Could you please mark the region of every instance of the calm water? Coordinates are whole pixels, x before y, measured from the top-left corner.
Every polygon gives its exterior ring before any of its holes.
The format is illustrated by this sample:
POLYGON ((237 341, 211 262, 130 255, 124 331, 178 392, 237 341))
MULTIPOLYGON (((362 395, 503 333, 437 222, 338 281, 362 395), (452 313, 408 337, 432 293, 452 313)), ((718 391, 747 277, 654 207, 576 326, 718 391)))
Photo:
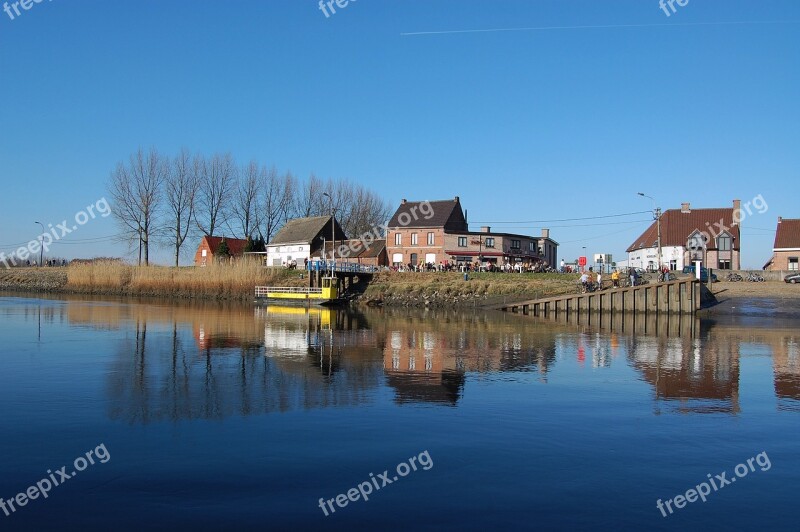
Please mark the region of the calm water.
POLYGON ((800 477, 800 325, 786 302, 743 302, 739 318, 721 315, 707 321, 562 324, 503 314, 395 311, 346 312, 205 304, 142 303, 107 300, 17 298, 0 296, 0 406, 0 495, 7 501, 63 467, 75 476, 0 519, 1 530, 335 530, 387 529, 674 530, 730 529, 797 530, 797 494, 800 477), (663 517, 655 501, 672 499, 723 471, 730 480, 736 466, 764 452, 745 477, 663 517), (339 508, 335 497, 361 484, 368 497, 339 508), (94 465, 74 459, 93 450, 94 465), (386 469, 391 485, 375 488, 386 469))

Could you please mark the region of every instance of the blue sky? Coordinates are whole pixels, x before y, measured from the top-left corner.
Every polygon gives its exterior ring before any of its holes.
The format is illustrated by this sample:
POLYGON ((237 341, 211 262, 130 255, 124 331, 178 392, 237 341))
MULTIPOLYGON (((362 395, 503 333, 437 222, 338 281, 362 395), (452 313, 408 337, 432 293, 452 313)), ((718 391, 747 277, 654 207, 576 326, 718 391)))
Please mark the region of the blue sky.
MULTIPOLYGON (((665 210, 688 200, 695 207, 729 206, 735 197, 747 201, 761 194, 770 210, 744 221, 744 266, 759 267, 769 258, 777 216, 800 218, 798 171, 800 167, 800 23, 800 3, 795 0, 691 0, 668 18, 654 0, 357 0, 327 19, 315 0, 209 1, 55 1, 38 3, 13 20, 0 11, 0 179, 4 185, 0 213, 0 251, 37 237, 35 220, 56 224, 107 195, 107 179, 114 165, 142 145, 173 153, 184 147, 201 152, 230 151, 241 163, 252 158, 301 175, 342 178, 368 184, 393 205, 402 199, 443 199, 459 195, 473 225, 491 221, 495 229, 538 234, 541 226, 550 226, 564 258, 571 260, 581 253, 613 253, 616 260, 647 225, 648 214, 586 222, 498 223, 589 217, 649 210, 653 203, 636 195, 637 190, 654 196, 665 210), (560 29, 402 36, 404 32, 566 26, 617 26, 605 28, 560 29), (779 20, 782 24, 704 24, 779 20)), ((52 249, 61 256, 126 255, 126 247, 112 242, 84 242, 119 232, 112 218, 95 218, 52 249)), ((156 257, 168 264, 170 250, 162 249, 156 257)))

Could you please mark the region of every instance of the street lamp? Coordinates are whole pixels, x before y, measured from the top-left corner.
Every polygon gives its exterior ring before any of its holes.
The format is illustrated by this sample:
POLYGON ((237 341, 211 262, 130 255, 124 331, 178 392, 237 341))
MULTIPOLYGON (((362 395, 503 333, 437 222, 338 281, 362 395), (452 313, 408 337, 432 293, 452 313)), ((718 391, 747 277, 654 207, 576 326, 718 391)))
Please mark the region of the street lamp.
MULTIPOLYGON (((323 196, 329 197, 331 215, 332 219, 332 257, 331 274, 333 275, 335 268, 335 241, 336 243, 335 234, 335 211, 333 207, 333 199, 331 195, 327 192, 323 192, 323 196)), ((324 253, 324 247, 323 250, 324 253)))
POLYGON ((45 231, 44 225, 40 222, 36 221, 35 223, 40 225, 42 228, 42 233, 39 238, 40 242, 40 257, 39 266, 42 267, 43 255, 43 238, 45 231))
MULTIPOLYGON (((585 259, 586 257, 586 246, 582 246, 582 251, 583 249, 582 255, 585 259)), ((586 271, 586 267, 585 263, 582 267, 582 271, 584 272, 586 271)))
POLYGON ((661 209, 656 206, 656 201, 653 197, 646 195, 641 192, 636 193, 640 196, 648 198, 653 201, 654 211, 654 217, 657 222, 657 235, 658 257, 658 268, 660 272, 662 265, 662 248, 661 225, 660 219, 661 215, 661 209))

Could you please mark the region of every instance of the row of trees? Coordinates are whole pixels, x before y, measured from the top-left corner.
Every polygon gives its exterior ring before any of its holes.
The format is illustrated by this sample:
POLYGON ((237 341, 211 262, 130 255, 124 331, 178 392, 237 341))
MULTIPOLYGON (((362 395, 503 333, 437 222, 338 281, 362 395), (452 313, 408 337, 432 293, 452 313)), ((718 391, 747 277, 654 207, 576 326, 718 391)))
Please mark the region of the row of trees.
POLYGON ((313 174, 306 179, 299 179, 290 172, 280 173, 274 167, 268 167, 255 161, 239 166, 229 153, 211 155, 193 154, 185 149, 173 157, 162 154, 155 149, 140 149, 118 165, 110 177, 109 192, 113 200, 112 211, 122 230, 121 239, 134 246, 138 243, 140 263, 149 264, 151 244, 169 247, 174 251, 175 266, 179 263, 182 248, 187 240, 200 235, 214 236, 223 233, 230 236, 268 242, 289 218, 329 215, 332 206, 339 222, 348 235, 355 236, 369 231, 386 221, 390 214, 389 205, 371 190, 345 180, 319 179, 313 174))

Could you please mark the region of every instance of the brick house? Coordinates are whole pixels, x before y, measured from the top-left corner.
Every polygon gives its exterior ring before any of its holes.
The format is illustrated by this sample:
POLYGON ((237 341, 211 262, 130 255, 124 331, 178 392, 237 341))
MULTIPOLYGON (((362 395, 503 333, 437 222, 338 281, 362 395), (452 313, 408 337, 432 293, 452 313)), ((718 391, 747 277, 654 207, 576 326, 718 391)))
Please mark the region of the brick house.
MULTIPOLYGON (((384 238, 368 242, 358 239, 351 239, 336 242, 336 250, 335 257, 337 262, 343 262, 360 264, 369 266, 382 267, 388 266, 388 261, 385 242, 384 238)), ((330 242, 325 242, 325 256, 329 259, 332 255, 332 246, 330 242)), ((322 249, 321 247, 312 253, 311 260, 320 260, 322 249)))
MULTIPOLYGON (((699 260, 703 266, 723 270, 740 269, 740 236, 741 204, 739 200, 734 200, 731 208, 714 208, 692 209, 689 203, 683 203, 680 209, 670 209, 661 214, 661 232, 662 264, 673 270, 681 270, 699 260)), ((653 270, 658 268, 658 235, 657 224, 655 220, 628 248, 628 266, 653 270)))
POLYGON ((764 267, 765 270, 790 271, 797 272, 800 268, 798 261, 800 258, 800 219, 784 219, 780 217, 778 219, 775 239, 773 249, 773 255, 771 259, 764 267))
POLYGON ((223 240, 225 241, 228 247, 231 259, 242 258, 247 243, 247 239, 240 239, 223 237, 203 236, 196 252, 194 262, 196 266, 204 267, 211 264, 215 261, 217 252, 223 240))
POLYGON ((386 245, 389 264, 396 266, 410 264, 414 266, 426 264, 438 265, 443 263, 458 264, 474 263, 479 259, 499 267, 505 264, 530 266, 543 263, 555 268, 558 243, 551 239, 548 229, 543 229, 540 237, 507 233, 492 233, 490 227, 482 227, 480 232, 470 231, 458 196, 451 200, 423 202, 410 202, 404 199, 388 224, 386 245))

